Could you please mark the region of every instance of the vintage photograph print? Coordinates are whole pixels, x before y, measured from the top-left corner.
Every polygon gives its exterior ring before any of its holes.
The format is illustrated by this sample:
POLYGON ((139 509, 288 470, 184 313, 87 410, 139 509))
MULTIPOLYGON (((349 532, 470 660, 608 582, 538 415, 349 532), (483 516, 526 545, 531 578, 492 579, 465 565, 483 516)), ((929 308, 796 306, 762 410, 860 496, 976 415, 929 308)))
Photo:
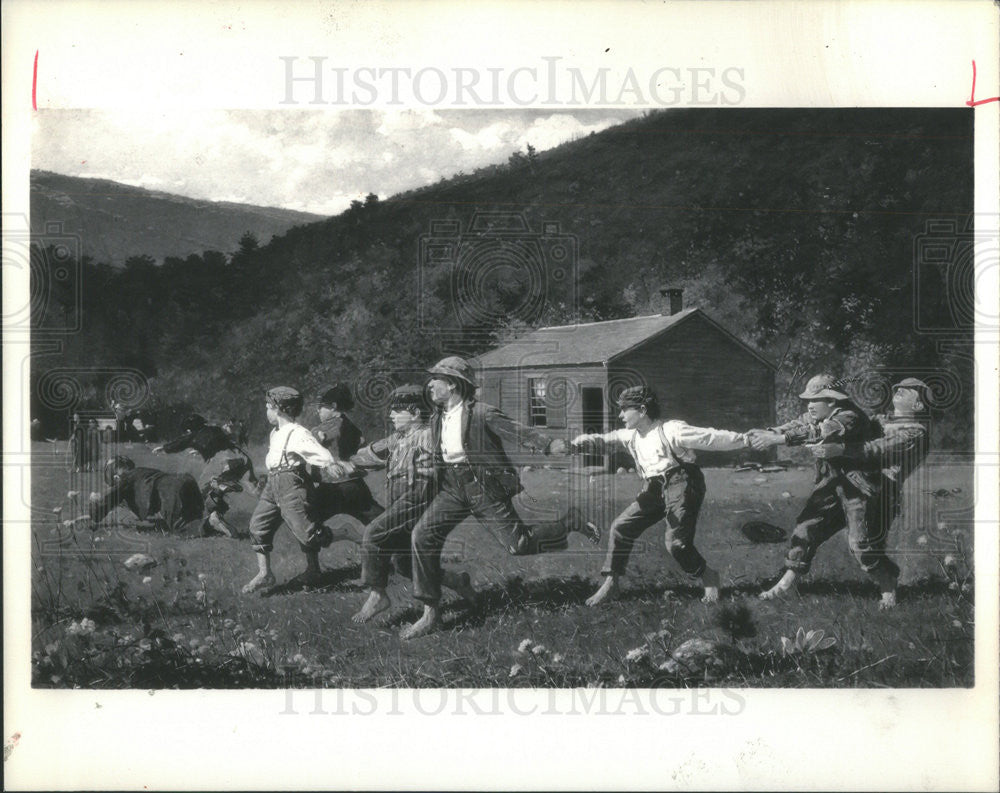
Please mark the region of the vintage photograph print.
POLYGON ((4 217, 4 263, 30 270, 31 294, 7 327, 30 338, 30 482, 31 686, 44 689, 673 688, 971 688, 975 683, 975 508, 981 487, 995 487, 996 467, 974 465, 976 378, 974 327, 998 329, 997 307, 975 289, 973 251, 996 241, 997 221, 973 213, 973 108, 670 108, 659 110, 317 110, 302 108, 168 112, 40 109, 33 117, 30 217, 4 217))

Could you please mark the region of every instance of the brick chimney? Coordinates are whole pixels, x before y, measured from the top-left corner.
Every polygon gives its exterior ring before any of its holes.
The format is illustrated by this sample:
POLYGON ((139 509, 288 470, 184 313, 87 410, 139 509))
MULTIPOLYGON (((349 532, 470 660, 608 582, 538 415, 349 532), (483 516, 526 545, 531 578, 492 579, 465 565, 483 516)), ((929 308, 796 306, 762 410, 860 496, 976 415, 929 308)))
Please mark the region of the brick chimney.
POLYGON ((663 308, 666 309, 660 313, 665 316, 671 316, 680 312, 683 310, 683 289, 663 287, 659 290, 663 301, 663 308))

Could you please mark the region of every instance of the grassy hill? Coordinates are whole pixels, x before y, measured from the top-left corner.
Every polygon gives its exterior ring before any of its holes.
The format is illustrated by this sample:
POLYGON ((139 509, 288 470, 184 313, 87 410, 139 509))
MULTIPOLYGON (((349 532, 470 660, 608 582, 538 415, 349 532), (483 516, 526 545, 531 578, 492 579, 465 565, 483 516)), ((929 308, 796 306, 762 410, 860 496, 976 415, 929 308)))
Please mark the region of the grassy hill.
POLYGON ((262 240, 283 233, 293 226, 317 221, 321 216, 270 207, 200 200, 126 185, 109 180, 72 177, 40 170, 32 170, 30 180, 30 208, 33 235, 42 235, 50 224, 62 224, 62 234, 79 235, 83 254, 97 261, 120 266, 132 255, 147 255, 161 262, 168 256, 183 257, 209 250, 229 251, 235 249, 242 234, 250 231, 262 240))
MULTIPOLYGON (((196 404, 208 413, 246 415, 261 431, 260 388, 283 381, 309 390, 342 377, 358 383, 360 419, 377 433, 377 407, 390 373, 404 381, 445 352, 477 353, 491 346, 495 334, 530 325, 623 317, 659 311, 659 286, 683 286, 687 305, 697 304, 779 362, 779 415, 798 408, 794 395, 806 375, 824 370, 891 376, 914 373, 933 379, 943 407, 935 432, 939 443, 959 448, 967 444, 972 425, 971 318, 955 303, 971 283, 971 271, 961 266, 962 239, 973 210, 972 114, 969 110, 867 109, 722 111, 685 109, 658 112, 542 153, 513 153, 509 161, 384 200, 355 205, 340 216, 291 229, 259 247, 251 240, 227 260, 191 257, 185 266, 127 268, 120 275, 96 269, 84 281, 85 331, 67 345, 63 359, 133 366, 149 375, 151 388, 162 404, 196 404), (549 223, 574 242, 577 255, 557 266, 569 269, 579 287, 576 297, 559 286, 537 306, 526 299, 539 288, 522 269, 490 266, 515 250, 523 264, 538 254, 547 285, 557 265, 539 235, 549 223), (480 212, 520 212, 531 230, 489 250, 489 233, 469 233, 470 221, 480 212), (931 222, 939 222, 950 255, 942 263, 915 261, 915 249, 931 222), (426 254, 432 230, 450 222, 463 231, 445 258, 432 264, 426 254), (468 317, 456 318, 455 289, 476 305, 468 317), (486 263, 475 259, 481 245, 486 263)), ((57 365, 52 355, 38 365, 57 365)))

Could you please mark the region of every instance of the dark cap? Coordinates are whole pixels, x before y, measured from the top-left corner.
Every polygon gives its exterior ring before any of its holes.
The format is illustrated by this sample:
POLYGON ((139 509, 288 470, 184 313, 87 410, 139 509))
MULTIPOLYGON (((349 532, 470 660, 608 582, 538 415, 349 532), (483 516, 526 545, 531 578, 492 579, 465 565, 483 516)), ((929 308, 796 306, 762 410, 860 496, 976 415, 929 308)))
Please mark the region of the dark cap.
POLYGON ((474 367, 466 360, 457 356, 450 356, 441 360, 427 371, 434 375, 442 375, 459 379, 466 382, 475 388, 477 386, 474 367))
POLYGON ((317 403, 321 407, 333 407, 334 405, 340 410, 351 410, 354 406, 354 402, 350 387, 344 383, 336 383, 321 390, 317 403))
POLYGON ((644 386, 632 386, 624 389, 619 396, 617 402, 618 406, 623 409, 630 408, 639 408, 644 407, 649 408, 649 406, 658 402, 656 393, 651 388, 644 386))
POLYGON ((280 411, 292 416, 297 416, 301 413, 303 405, 303 398, 300 392, 293 388, 285 386, 279 386, 269 389, 266 393, 266 398, 268 403, 280 411))
POLYGON ((135 462, 130 458, 123 455, 118 455, 107 460, 104 465, 103 476, 106 484, 110 486, 114 484, 114 477, 122 471, 130 470, 135 468, 135 462))
POLYGON ((908 377, 893 385, 892 387, 893 391, 898 388, 910 388, 920 390, 925 392, 930 389, 927 384, 918 378, 908 377))
POLYGON ((183 419, 181 426, 182 430, 186 432, 194 432, 206 426, 206 419, 199 414, 190 414, 183 419))
POLYGON ((389 402, 390 409, 402 409, 417 408, 423 411, 429 411, 430 407, 424 387, 416 385, 404 385, 393 390, 390 395, 389 402))

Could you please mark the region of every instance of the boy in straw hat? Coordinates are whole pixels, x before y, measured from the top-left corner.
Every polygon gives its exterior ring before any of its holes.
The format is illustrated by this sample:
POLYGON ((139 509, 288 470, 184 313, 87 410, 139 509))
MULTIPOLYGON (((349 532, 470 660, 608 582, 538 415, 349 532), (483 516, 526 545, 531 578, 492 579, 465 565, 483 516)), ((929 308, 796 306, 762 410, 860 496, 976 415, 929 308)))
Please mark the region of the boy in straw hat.
POLYGON ((502 440, 546 454, 566 454, 566 444, 515 422, 495 407, 475 400, 476 383, 473 365, 459 357, 451 356, 443 359, 430 369, 429 391, 436 408, 430 425, 437 489, 435 496, 412 532, 414 595, 425 604, 421 618, 402 632, 402 638, 411 639, 433 631, 437 626, 442 583, 441 552, 448 534, 468 516, 474 515, 484 527, 500 540, 512 555, 532 554, 547 550, 565 548, 568 531, 580 531, 593 542, 599 541, 599 533, 587 526, 572 506, 560 520, 530 527, 523 522, 511 503, 512 498, 523 488, 502 444, 502 440))
MULTIPOLYGON (((391 562, 401 576, 412 579, 411 531, 433 497, 434 465, 430 431, 428 424, 429 406, 423 387, 414 385, 406 385, 395 389, 390 396, 389 415, 394 431, 385 438, 371 443, 354 454, 345 468, 345 474, 352 468, 366 470, 385 469, 387 510, 366 526, 362 543, 362 583, 370 588, 369 597, 352 619, 358 623, 366 623, 392 606, 387 591, 391 562)), ((445 569, 442 584, 456 591, 468 602, 476 597, 468 573, 457 574, 445 569)))
POLYGON ((623 443, 633 458, 644 484, 635 501, 616 518, 611 527, 606 560, 601 572, 605 579, 598 591, 586 601, 588 606, 595 606, 616 596, 634 543, 645 530, 662 520, 666 520, 666 547, 685 573, 701 581, 704 590, 703 603, 717 602, 719 595, 719 573, 709 566, 694 545, 696 521, 705 495, 704 476, 695 461, 694 449, 726 451, 749 447, 748 436, 736 432, 691 426, 682 421, 661 421, 660 408, 655 392, 644 385, 626 388, 619 397, 620 418, 626 427, 608 433, 579 435, 570 443, 574 451, 582 451, 612 443, 623 443))
POLYGON ((810 445, 816 458, 816 473, 813 489, 797 519, 784 562, 784 572, 776 584, 761 594, 761 599, 772 599, 795 589, 798 578, 809 570, 819 546, 843 528, 847 527, 849 548, 859 564, 881 588, 884 604, 893 600, 899 569, 885 554, 885 538, 879 517, 878 480, 858 457, 843 454, 845 445, 855 448, 874 438, 878 432, 865 413, 853 403, 833 375, 819 374, 810 379, 800 397, 807 405, 806 412, 796 419, 768 430, 751 430, 750 437, 755 450, 764 450, 777 445, 810 445))
POLYGON ((265 408, 268 421, 273 427, 265 460, 268 474, 257 505, 250 519, 249 532, 258 563, 258 574, 242 588, 245 594, 273 587, 275 581, 270 562, 274 534, 284 521, 299 542, 306 559, 306 568, 301 577, 306 584, 317 583, 321 573, 318 560, 319 550, 332 542, 332 532, 317 519, 312 469, 325 469, 334 462, 333 457, 306 428, 296 422, 303 409, 303 398, 297 390, 282 386, 266 391, 265 408))
MULTIPOLYGON (((865 469, 878 479, 878 510, 871 510, 874 525, 869 527, 875 542, 884 549, 890 527, 901 513, 901 497, 903 484, 912 472, 921 464, 928 452, 928 386, 922 380, 910 377, 892 385, 893 399, 893 412, 889 415, 880 415, 873 417, 881 436, 862 443, 827 443, 815 446, 812 453, 819 459, 836 459, 843 456, 863 460, 865 469)), ((880 603, 882 609, 893 608, 896 604, 895 582, 898 575, 898 567, 887 560, 889 572, 895 571, 896 575, 887 576, 880 603)))

